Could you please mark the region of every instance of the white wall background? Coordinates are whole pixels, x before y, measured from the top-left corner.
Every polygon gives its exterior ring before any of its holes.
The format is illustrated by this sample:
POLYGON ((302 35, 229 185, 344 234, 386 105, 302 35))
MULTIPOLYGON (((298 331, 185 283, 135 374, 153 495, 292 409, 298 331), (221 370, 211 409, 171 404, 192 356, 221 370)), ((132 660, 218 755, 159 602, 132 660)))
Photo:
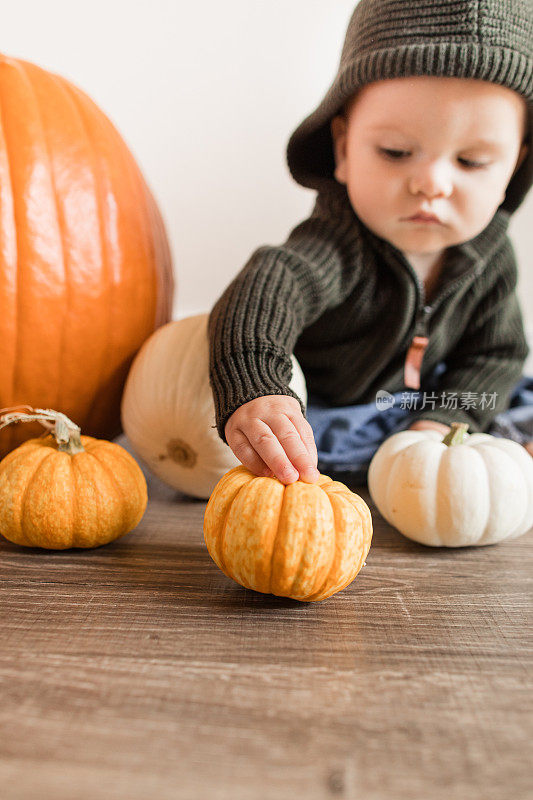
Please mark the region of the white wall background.
MULTIPOLYGON (((24 58, 70 79, 91 96, 115 123, 139 162, 163 212, 173 253, 177 283, 174 312, 176 318, 209 309, 255 248, 264 243, 279 243, 312 206, 313 194, 292 182, 285 164, 285 145, 292 130, 315 106, 335 75, 346 26, 355 0, 205 0, 194 4, 189 0, 154 0, 136 5, 129 0, 93 0, 89 5, 70 0, 18 0, 1 16, 0 49, 7 55, 24 58)), ((512 221, 511 233, 520 263, 520 298, 533 344, 533 191, 512 221)))

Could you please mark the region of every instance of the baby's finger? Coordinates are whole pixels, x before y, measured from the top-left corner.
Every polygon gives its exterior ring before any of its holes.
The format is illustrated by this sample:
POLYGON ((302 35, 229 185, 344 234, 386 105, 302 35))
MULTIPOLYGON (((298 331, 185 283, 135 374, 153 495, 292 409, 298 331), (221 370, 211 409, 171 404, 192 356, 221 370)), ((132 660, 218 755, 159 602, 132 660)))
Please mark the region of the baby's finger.
POLYGON ((311 457, 308 448, 294 422, 287 416, 283 414, 270 421, 271 426, 274 433, 281 444, 289 460, 294 466, 298 472, 300 479, 310 482, 314 482, 318 480, 319 474, 316 468, 316 453, 311 457))
MULTIPOLYGON (((250 443, 256 452, 270 469, 275 477, 285 484, 295 482, 299 477, 299 473, 272 428, 263 420, 256 418, 247 425, 245 433, 250 443)), ((295 438, 299 440, 301 450, 306 453, 305 447, 301 441, 297 432, 292 424, 287 418, 281 415, 281 420, 285 419, 286 427, 290 426, 295 438)), ((276 424, 277 420, 272 420, 272 425, 276 424)))
POLYGON ((291 414, 286 414, 293 423, 306 447, 310 457, 313 467, 317 467, 318 460, 318 456, 316 444, 312 428, 309 422, 305 419, 301 413, 293 415, 291 414))
POLYGON ((259 477, 271 477, 272 471, 254 449, 246 436, 242 431, 237 429, 232 432, 227 440, 229 445, 236 456, 246 468, 259 477))

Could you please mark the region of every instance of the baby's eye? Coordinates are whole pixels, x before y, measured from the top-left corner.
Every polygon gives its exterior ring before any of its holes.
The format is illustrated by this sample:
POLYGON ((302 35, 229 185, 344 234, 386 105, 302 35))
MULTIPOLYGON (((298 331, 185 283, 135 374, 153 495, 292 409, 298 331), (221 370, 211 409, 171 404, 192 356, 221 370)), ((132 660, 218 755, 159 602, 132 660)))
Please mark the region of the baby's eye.
POLYGON ((400 160, 411 154, 407 151, 384 148, 379 148, 379 152, 388 158, 392 160, 400 160))
POLYGON ((486 163, 478 162, 471 160, 463 158, 459 158, 458 161, 465 167, 469 169, 476 169, 483 168, 489 165, 486 163))

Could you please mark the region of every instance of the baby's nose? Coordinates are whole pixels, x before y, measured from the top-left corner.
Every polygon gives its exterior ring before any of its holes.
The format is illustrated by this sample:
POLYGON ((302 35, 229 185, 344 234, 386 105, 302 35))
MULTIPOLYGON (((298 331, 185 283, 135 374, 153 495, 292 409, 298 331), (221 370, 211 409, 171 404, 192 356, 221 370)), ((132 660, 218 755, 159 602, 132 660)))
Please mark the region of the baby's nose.
POLYGON ((448 197, 452 192, 452 182, 449 173, 444 165, 436 162, 432 162, 425 165, 421 165, 409 179, 409 189, 412 194, 424 194, 427 198, 444 197, 448 197))

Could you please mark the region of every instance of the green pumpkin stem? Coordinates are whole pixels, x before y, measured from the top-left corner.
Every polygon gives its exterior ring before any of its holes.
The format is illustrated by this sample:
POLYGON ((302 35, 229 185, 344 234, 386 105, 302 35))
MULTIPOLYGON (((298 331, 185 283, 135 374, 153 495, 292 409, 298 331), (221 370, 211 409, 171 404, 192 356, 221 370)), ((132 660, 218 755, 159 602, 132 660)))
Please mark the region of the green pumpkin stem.
POLYGON ((10 424, 21 422, 28 422, 37 421, 53 434, 56 440, 59 450, 73 455, 85 451, 81 441, 81 429, 65 415, 52 409, 35 409, 29 406, 25 406, 31 413, 18 412, 7 409, 0 409, 0 411, 6 411, 11 412, 0 415, 0 429, 10 424))
POLYGON ((447 435, 442 440, 443 444, 449 446, 461 444, 464 442, 467 434, 468 424, 464 423, 451 423, 451 429, 447 435))

